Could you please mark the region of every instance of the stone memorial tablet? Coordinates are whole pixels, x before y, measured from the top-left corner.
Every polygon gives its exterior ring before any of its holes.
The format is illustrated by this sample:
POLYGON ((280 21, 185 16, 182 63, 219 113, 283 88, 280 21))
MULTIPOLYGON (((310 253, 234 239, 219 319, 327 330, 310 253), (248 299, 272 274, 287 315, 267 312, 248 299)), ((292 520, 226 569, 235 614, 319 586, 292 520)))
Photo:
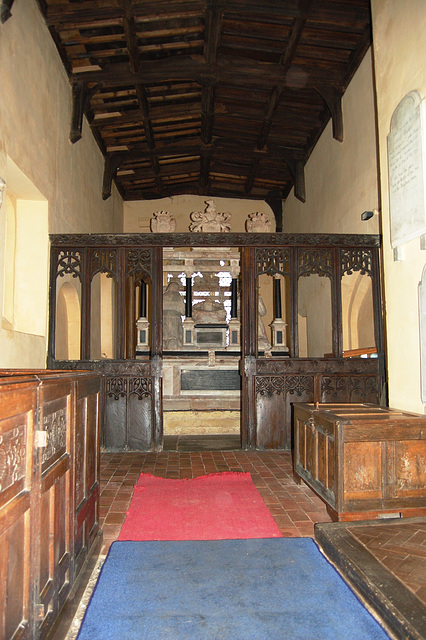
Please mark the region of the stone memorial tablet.
POLYGON ((218 390, 227 391, 241 390, 241 375, 237 369, 226 369, 216 370, 212 369, 206 370, 190 370, 181 370, 181 390, 185 391, 218 390))
POLYGON ((425 205, 426 161, 425 102, 418 91, 412 91, 401 100, 392 115, 390 130, 388 137, 388 155, 389 177, 391 242, 393 249, 426 233, 426 209, 425 205))

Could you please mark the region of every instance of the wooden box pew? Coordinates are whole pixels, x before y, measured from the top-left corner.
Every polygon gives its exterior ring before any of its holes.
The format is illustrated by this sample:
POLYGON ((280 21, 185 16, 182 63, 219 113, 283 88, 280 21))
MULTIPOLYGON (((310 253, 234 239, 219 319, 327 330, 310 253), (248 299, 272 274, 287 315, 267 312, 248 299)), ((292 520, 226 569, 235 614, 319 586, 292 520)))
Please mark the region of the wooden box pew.
POLYGON ((85 372, 66 372, 38 370, 0 370, 0 638, 7 640, 16 638, 41 639, 47 637, 79 575, 86 558, 99 540, 99 444, 101 376, 85 372))

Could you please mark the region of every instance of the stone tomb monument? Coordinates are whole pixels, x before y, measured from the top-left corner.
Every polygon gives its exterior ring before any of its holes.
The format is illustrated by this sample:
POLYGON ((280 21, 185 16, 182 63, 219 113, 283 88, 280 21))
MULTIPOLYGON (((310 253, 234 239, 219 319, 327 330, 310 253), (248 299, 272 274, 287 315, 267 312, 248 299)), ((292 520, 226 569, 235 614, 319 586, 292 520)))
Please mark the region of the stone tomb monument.
POLYGON ((236 280, 239 274, 240 262, 239 251, 223 247, 179 249, 165 247, 163 254, 163 270, 165 286, 163 297, 163 333, 164 339, 163 378, 164 431, 166 435, 189 433, 240 433, 240 406, 241 378, 239 370, 240 344, 231 344, 235 323, 239 324, 235 306, 232 311, 233 279, 236 292, 236 280))

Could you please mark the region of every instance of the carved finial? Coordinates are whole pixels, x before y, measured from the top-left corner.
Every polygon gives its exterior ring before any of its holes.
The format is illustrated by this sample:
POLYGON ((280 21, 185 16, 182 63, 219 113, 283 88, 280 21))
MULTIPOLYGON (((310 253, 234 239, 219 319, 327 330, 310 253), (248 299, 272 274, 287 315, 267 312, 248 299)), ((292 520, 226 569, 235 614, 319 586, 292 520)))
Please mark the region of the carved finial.
POLYGON ((193 222, 190 224, 189 229, 192 232, 230 232, 231 228, 227 221, 231 218, 231 213, 218 213, 213 200, 206 200, 205 202, 207 206, 203 212, 191 212, 190 217, 193 222))
POLYGON ((151 231, 155 233, 170 232, 174 232, 176 228, 176 220, 174 216, 170 213, 166 211, 157 211, 159 212, 154 212, 150 222, 151 231))
POLYGON ((247 232, 271 232, 271 222, 268 214, 259 212, 256 212, 249 214, 248 218, 246 221, 246 228, 247 232))

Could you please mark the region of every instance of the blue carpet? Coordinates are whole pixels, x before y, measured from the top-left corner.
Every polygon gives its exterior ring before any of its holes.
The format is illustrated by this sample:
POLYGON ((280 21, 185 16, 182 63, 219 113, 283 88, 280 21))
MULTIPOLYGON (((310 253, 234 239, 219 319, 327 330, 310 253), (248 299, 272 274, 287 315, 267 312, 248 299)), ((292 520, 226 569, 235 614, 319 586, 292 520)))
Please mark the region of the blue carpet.
POLYGON ((277 538, 265 539, 206 541, 171 541, 115 542, 111 548, 85 615, 77 640, 377 640, 383 640, 389 637, 358 600, 339 575, 323 556, 312 539, 277 538))

